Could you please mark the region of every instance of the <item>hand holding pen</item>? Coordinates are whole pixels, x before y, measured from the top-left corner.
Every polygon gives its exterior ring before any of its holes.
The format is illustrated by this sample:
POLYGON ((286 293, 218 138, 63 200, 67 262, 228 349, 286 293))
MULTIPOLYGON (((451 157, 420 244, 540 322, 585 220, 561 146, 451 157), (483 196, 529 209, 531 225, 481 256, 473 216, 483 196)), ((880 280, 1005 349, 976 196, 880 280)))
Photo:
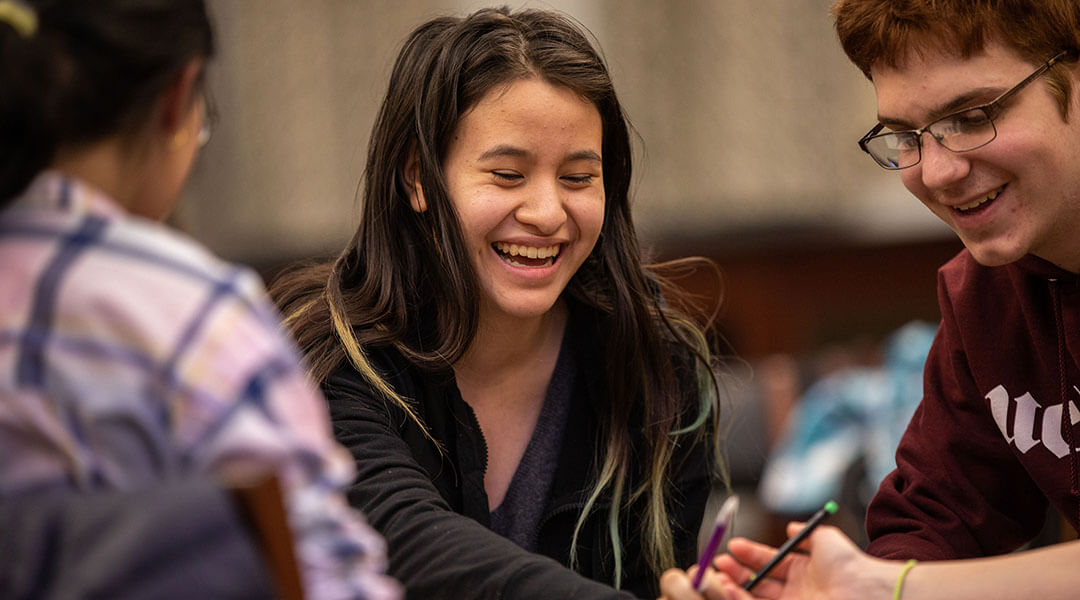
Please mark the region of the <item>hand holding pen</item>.
POLYGON ((829 530, 824 539, 826 543, 817 554, 815 570, 823 570, 814 578, 805 577, 807 567, 814 563, 813 557, 816 553, 791 555, 829 516, 837 511, 837 503, 830 501, 804 524, 791 523, 788 527, 790 539, 778 549, 743 538, 737 538, 731 541, 726 555, 715 557, 725 533, 730 531, 730 523, 737 501, 729 499, 717 517, 713 535, 699 561, 696 572, 689 574, 674 568, 660 579, 662 596, 665 600, 680 600, 705 597, 711 600, 792 597, 800 597, 809 592, 812 597, 839 598, 865 600, 857 596, 845 595, 844 583, 835 581, 827 575, 837 572, 837 565, 852 560, 861 554, 855 545, 838 530, 829 530), (721 576, 710 578, 704 573, 710 567, 717 569, 721 576), (768 581, 761 586, 760 594, 749 592, 764 580, 768 581), (784 558, 792 559, 800 566, 792 571, 792 561, 784 558), (757 572, 748 576, 748 570, 755 567, 757 572), (826 595, 812 596, 823 591, 826 595))
POLYGON ((743 587, 747 591, 751 590, 765 577, 793 550, 808 537, 816 527, 822 523, 827 516, 837 513, 837 504, 830 499, 820 510, 816 512, 798 533, 790 538, 777 550, 776 554, 745 583, 743 587))
POLYGON ((717 514, 712 534, 697 564, 697 570, 692 579, 692 587, 699 592, 703 591, 704 579, 704 574, 711 564, 714 557, 719 550, 726 533, 730 532, 739 503, 737 496, 731 495, 723 504, 717 514))

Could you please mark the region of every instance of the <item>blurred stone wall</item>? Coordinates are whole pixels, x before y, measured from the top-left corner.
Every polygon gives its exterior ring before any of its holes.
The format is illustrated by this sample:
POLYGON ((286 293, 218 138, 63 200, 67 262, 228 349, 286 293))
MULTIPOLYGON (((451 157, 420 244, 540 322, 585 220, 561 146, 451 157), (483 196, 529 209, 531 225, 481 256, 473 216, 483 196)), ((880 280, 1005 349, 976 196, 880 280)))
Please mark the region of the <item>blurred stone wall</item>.
MULTIPOLYGON (((845 58, 832 32, 827 0, 554 0, 517 5, 559 9, 579 19, 595 36, 608 61, 621 99, 639 136, 635 167, 635 205, 637 226, 647 241, 751 237, 773 230, 827 228, 870 240, 940 236, 945 229, 899 184, 899 178, 874 166, 854 143, 875 121, 873 88, 845 58)), ((408 31, 431 16, 469 12, 488 3, 427 0, 209 0, 220 46, 211 73, 211 88, 221 117, 211 142, 201 156, 177 217, 179 223, 222 255, 258 265, 333 252, 347 240, 357 225, 357 195, 369 134, 394 56, 408 31)))

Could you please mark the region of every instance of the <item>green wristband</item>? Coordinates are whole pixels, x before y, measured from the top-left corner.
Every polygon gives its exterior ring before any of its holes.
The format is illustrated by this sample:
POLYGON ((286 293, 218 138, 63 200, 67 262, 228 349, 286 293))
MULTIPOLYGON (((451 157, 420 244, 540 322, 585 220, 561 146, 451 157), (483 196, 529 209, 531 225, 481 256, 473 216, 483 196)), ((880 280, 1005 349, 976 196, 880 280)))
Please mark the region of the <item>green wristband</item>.
POLYGON ((895 583, 893 593, 892 600, 900 600, 904 581, 908 573, 919 561, 912 559, 906 562, 902 568, 895 583))

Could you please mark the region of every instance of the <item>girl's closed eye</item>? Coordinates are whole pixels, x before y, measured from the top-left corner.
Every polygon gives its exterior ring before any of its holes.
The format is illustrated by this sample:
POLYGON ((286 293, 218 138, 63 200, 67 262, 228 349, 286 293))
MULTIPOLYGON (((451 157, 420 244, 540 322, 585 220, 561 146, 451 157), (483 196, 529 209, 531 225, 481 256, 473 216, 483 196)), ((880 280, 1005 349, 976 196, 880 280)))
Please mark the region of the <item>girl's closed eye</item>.
POLYGON ((514 171, 496 170, 491 172, 499 183, 508 184, 515 184, 523 180, 524 180, 524 175, 514 171))
POLYGON ((572 187, 585 187, 593 183, 596 176, 586 173, 581 174, 565 175, 559 178, 572 187))

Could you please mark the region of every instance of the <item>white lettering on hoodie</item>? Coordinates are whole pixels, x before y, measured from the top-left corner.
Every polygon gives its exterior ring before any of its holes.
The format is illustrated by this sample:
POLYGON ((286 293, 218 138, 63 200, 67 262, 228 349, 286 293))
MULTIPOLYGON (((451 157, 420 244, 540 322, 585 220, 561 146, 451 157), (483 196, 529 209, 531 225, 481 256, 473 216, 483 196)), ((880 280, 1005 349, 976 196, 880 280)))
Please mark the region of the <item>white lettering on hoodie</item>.
MULTIPOLYGON (((1006 440, 1017 447, 1024 454, 1040 443, 1058 458, 1063 458, 1069 453, 1069 447, 1062 437, 1061 425, 1063 405, 1059 404, 1044 407, 1028 392, 1018 397, 1012 398, 1003 385, 999 385, 984 396, 989 400, 993 418, 1006 440), (1015 415, 1011 433, 1008 427, 1008 415, 1010 403, 1016 403, 1015 415)), ((1068 402, 1070 425, 1076 425, 1080 420, 1080 410, 1075 401, 1068 402)), ((1080 388, 1073 386, 1073 390, 1080 396, 1080 388)))

